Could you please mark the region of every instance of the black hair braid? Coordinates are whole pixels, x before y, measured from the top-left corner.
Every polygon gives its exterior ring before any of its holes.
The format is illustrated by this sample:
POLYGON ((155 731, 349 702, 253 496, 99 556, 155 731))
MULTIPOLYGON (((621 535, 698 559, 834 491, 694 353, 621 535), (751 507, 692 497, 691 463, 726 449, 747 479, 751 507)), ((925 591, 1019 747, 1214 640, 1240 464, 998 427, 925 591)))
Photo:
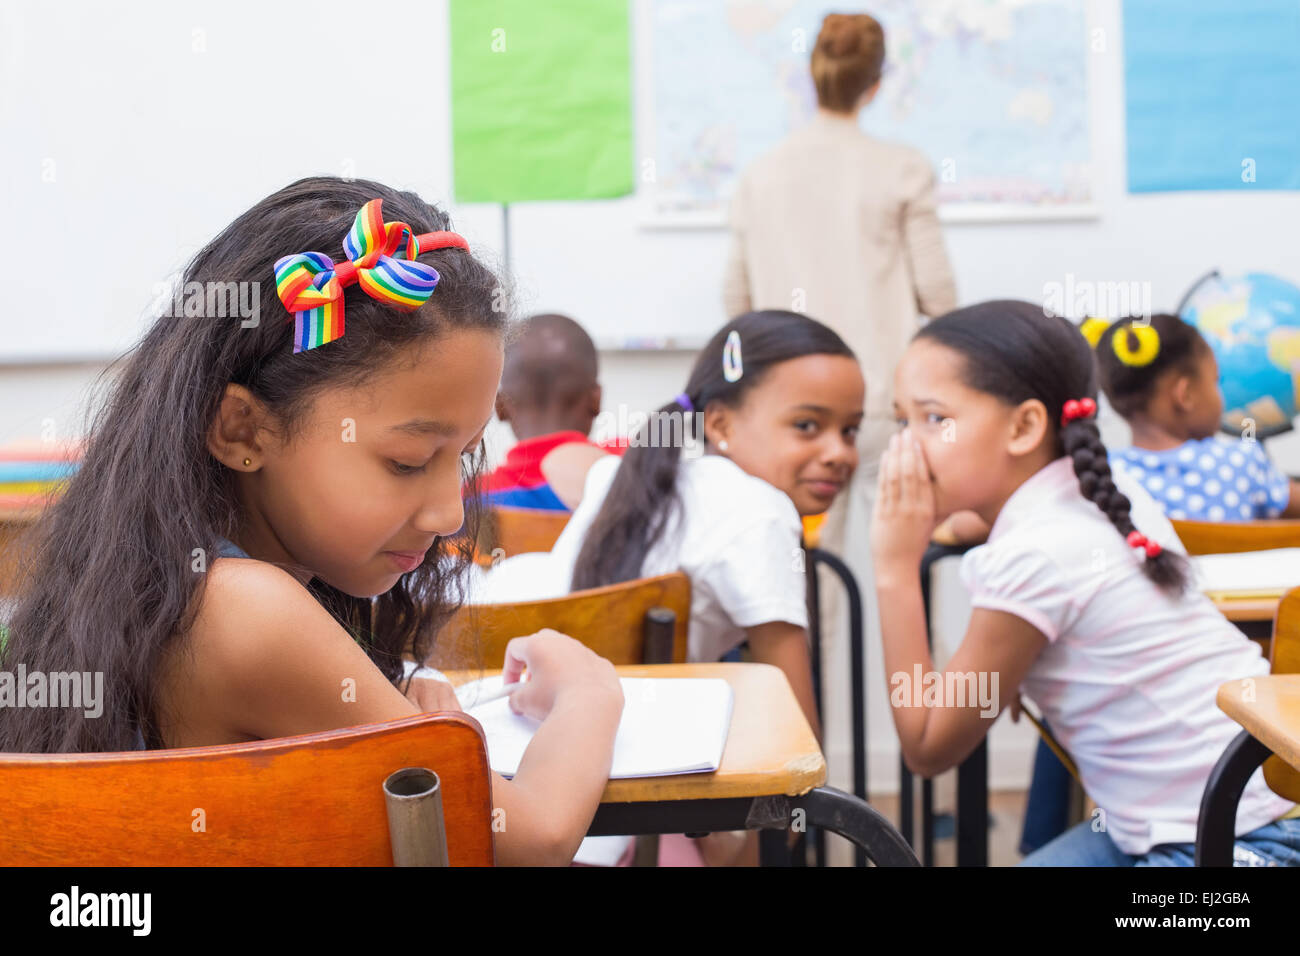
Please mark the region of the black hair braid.
MULTIPOLYGON (((1060 429, 1060 436, 1065 452, 1071 459, 1082 493, 1100 509, 1124 538, 1136 529, 1132 521, 1130 500, 1116 487, 1109 463, 1107 452, 1095 422, 1087 418, 1075 418, 1060 429)), ((1182 594, 1188 584, 1185 563, 1181 555, 1163 548, 1155 557, 1144 557, 1143 572, 1161 589, 1175 596, 1182 594)))

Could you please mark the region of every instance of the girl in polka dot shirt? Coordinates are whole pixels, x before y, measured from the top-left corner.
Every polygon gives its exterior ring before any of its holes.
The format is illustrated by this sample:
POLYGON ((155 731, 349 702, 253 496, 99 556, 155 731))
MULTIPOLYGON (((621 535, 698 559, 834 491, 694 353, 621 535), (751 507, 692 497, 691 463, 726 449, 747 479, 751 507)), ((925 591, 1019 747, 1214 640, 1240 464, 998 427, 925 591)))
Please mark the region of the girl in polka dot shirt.
POLYGON ((1195 328, 1173 315, 1157 314, 1148 323, 1129 317, 1106 326, 1095 320, 1086 321, 1083 332, 1094 341, 1100 382, 1109 402, 1132 427, 1133 446, 1109 451, 1110 463, 1134 476, 1174 520, 1237 521, 1300 516, 1300 494, 1293 493, 1294 482, 1274 465, 1254 437, 1233 440, 1217 434, 1223 411, 1217 362, 1211 349, 1195 328))

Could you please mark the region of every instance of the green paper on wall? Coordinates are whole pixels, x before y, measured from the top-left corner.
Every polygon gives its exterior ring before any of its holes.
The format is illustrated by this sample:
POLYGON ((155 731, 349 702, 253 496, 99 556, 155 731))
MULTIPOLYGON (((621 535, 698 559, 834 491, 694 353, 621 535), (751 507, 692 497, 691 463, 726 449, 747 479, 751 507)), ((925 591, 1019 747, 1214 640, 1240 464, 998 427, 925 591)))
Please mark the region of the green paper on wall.
POLYGON ((618 0, 451 0, 452 115, 455 195, 459 202, 511 202, 531 200, 609 198, 632 192, 633 162, 628 4, 618 0))

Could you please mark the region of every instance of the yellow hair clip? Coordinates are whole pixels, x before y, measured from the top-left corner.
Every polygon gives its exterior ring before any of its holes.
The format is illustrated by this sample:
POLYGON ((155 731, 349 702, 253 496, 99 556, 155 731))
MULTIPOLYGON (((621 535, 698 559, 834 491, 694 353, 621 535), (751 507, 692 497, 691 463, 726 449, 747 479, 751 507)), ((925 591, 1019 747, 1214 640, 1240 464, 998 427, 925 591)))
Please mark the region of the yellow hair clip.
POLYGON ((1111 320, 1095 317, 1088 317, 1083 320, 1079 327, 1081 333, 1089 343, 1092 348, 1096 348, 1102 336, 1111 323, 1111 320))
POLYGON ((1160 339, 1157 331, 1152 325, 1129 325, 1116 331, 1111 340, 1113 349, 1118 359, 1123 363, 1131 367, 1140 367, 1148 365, 1157 357, 1160 347, 1160 339), (1130 346, 1130 336, 1138 342, 1136 347, 1130 346))

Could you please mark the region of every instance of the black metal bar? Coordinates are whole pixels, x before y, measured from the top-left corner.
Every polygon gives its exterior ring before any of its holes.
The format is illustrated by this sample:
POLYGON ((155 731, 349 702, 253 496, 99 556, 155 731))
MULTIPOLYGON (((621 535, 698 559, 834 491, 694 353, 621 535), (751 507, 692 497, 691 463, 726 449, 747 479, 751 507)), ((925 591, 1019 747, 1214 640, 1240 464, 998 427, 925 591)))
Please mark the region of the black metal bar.
MULTIPOLYGON (((818 564, 825 564, 839 577, 845 589, 849 608, 849 639, 851 678, 851 707, 853 763, 853 793, 863 800, 867 800, 866 705, 864 679, 864 647, 862 597, 857 582, 848 565, 837 556, 820 548, 813 548, 811 554, 814 570, 818 564)), ((855 866, 866 866, 866 855, 859 849, 855 854, 855 866)))
MULTIPOLYGON (((815 706, 821 726, 825 726, 823 705, 822 640, 820 608, 820 590, 816 563, 809 553, 809 549, 804 545, 806 580, 806 597, 809 617, 810 659, 815 706)), ((825 867, 827 855, 825 832, 811 827, 800 851, 806 855, 806 843, 812 844, 815 867, 825 867)))
POLYGON ((956 862, 958 866, 984 867, 988 865, 988 799, 987 776, 987 737, 978 744, 969 757, 959 765, 957 781, 956 844, 956 862))
POLYGON ((1273 752, 1244 729, 1231 742, 1210 773, 1200 806, 1194 857, 1194 864, 1199 867, 1232 867, 1236 816, 1241 795, 1249 779, 1273 752))
POLYGON ((648 609, 645 615, 643 636, 643 664, 658 664, 673 663, 674 633, 676 625, 676 613, 670 609, 656 606, 648 609))
POLYGON ((916 844, 915 835, 913 778, 903 759, 900 754, 899 764, 900 778, 900 816, 899 829, 911 847, 915 850, 916 844))
POLYGON ((806 809, 808 822, 833 831, 852 840, 876 866, 901 866, 916 867, 920 864, 910 847, 889 821, 864 800, 830 787, 819 787, 792 801, 795 806, 806 809))
MULTIPOLYGON (((967 762, 958 767, 956 830, 956 865, 987 866, 987 756, 986 741, 982 741, 967 762), (979 820, 978 829, 975 823, 976 815, 979 820)), ((958 556, 967 552, 974 545, 944 545, 931 543, 923 555, 920 567, 920 580, 925 618, 927 646, 933 652, 933 638, 930 618, 931 588, 931 568, 937 561, 949 556, 958 556)), ((934 865, 934 845, 933 782, 926 778, 922 783, 922 858, 926 866, 934 865)))
POLYGON ((921 823, 922 831, 921 835, 922 851, 921 858, 925 867, 934 867, 934 855, 935 821, 933 803, 933 782, 931 778, 922 778, 920 782, 921 802, 921 823))
POLYGON ((824 785, 797 798, 777 795, 760 797, 601 804, 588 831, 590 836, 653 833, 696 833, 749 829, 776 830, 784 841, 786 831, 793 825, 816 826, 839 834, 865 850, 869 859, 878 866, 918 866, 919 862, 901 835, 886 818, 859 797, 824 785))
POLYGON ((759 831, 759 850, 760 866, 767 867, 791 867, 794 863, 788 840, 788 831, 779 829, 764 829, 759 831))
POLYGON ((820 591, 817 573, 817 563, 812 549, 805 548, 806 596, 809 618, 810 658, 815 706, 820 721, 824 719, 822 689, 823 682, 822 667, 822 641, 820 611, 820 591))

